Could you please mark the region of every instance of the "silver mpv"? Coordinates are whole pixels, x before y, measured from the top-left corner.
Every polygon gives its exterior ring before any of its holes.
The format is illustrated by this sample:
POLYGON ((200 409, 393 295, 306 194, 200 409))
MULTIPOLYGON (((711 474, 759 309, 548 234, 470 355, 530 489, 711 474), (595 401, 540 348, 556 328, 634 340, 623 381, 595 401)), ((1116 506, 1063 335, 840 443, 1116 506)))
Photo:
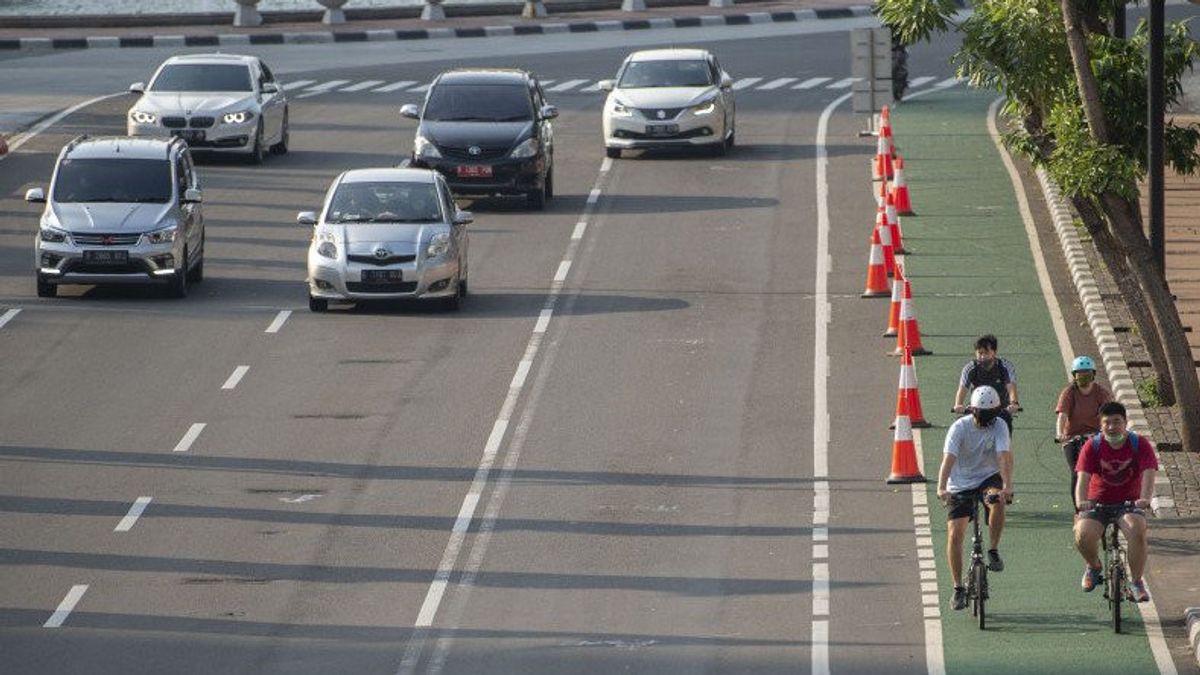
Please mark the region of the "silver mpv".
POLYGON ((185 297, 189 284, 203 279, 204 230, 199 183, 187 146, 181 139, 144 139, 81 136, 68 143, 59 154, 48 194, 40 187, 26 191, 26 202, 45 204, 34 246, 34 262, 38 297, 55 297, 60 284, 114 284, 141 283, 165 285, 170 296, 185 297))

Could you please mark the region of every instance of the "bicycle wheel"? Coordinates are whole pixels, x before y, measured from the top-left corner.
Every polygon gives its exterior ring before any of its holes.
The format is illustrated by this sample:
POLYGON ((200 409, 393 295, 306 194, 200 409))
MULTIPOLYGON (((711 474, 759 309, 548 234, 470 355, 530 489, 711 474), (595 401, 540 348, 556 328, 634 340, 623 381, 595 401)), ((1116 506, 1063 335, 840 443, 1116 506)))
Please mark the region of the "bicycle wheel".
POLYGON ((987 567, 983 564, 979 564, 973 567, 973 572, 975 592, 975 599, 977 614, 978 627, 981 631, 985 629, 986 617, 985 609, 987 596, 987 567))
POLYGON ((1109 598, 1112 626, 1115 633, 1120 633, 1122 620, 1121 613, 1121 606, 1124 590, 1124 571, 1119 563, 1119 557, 1113 557, 1117 564, 1112 565, 1108 571, 1109 576, 1108 583, 1109 598))

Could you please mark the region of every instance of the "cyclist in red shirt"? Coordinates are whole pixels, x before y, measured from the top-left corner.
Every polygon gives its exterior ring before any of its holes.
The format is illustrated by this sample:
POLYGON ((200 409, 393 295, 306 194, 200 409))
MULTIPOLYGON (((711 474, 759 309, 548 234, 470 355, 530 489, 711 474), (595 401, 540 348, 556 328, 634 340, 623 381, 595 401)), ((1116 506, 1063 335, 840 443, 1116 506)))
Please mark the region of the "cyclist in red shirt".
POLYGON ((1135 603, 1149 601, 1149 594, 1142 579, 1147 557, 1146 520, 1143 510, 1150 506, 1158 465, 1153 447, 1149 441, 1127 431, 1126 409, 1119 402, 1111 401, 1099 407, 1101 433, 1091 437, 1082 447, 1076 469, 1079 478, 1076 490, 1077 514, 1074 529, 1076 547, 1087 563, 1081 584, 1084 591, 1089 592, 1103 581, 1098 549, 1106 525, 1115 520, 1126 538, 1131 579, 1130 594, 1135 603), (1132 501, 1135 508, 1123 511, 1098 511, 1097 506, 1119 506, 1132 501))

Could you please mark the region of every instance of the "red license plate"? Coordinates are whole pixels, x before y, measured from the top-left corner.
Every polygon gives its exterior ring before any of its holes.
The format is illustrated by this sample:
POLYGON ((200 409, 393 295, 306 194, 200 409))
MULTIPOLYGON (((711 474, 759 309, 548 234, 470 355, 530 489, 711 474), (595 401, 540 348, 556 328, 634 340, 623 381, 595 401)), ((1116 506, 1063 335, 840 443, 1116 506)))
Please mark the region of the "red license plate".
POLYGON ((492 175, 492 167, 489 165, 461 165, 457 167, 457 176, 467 178, 490 178, 492 175))

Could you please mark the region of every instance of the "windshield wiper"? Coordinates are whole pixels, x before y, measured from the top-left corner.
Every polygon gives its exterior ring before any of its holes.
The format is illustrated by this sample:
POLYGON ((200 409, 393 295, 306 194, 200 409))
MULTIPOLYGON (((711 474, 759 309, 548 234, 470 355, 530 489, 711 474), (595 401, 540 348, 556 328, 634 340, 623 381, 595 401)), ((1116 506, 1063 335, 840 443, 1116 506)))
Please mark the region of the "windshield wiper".
POLYGON ((434 121, 492 121, 494 120, 491 118, 476 116, 457 116, 455 117, 448 117, 438 118, 434 121))
POLYGON ((523 115, 518 115, 495 119, 494 121, 499 122, 508 122, 525 121, 529 121, 530 117, 527 115, 521 114, 523 115))

